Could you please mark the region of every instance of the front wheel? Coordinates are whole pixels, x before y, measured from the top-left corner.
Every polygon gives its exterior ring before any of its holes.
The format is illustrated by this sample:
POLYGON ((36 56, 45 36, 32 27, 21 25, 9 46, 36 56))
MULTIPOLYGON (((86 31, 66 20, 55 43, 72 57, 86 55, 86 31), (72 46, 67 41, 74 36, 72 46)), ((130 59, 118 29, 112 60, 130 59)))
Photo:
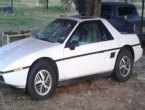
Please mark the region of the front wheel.
POLYGON ((133 65, 133 58, 130 51, 126 49, 123 50, 122 49, 118 56, 116 62, 113 74, 114 79, 120 82, 127 82, 125 81, 129 80, 130 77, 132 73, 133 65))
POLYGON ((27 83, 27 91, 33 99, 38 100, 42 100, 47 98, 51 96, 52 96, 52 94, 56 86, 56 76, 52 67, 51 68, 51 64, 48 62, 40 61, 42 62, 39 62, 32 66, 32 68, 30 70, 27 83))

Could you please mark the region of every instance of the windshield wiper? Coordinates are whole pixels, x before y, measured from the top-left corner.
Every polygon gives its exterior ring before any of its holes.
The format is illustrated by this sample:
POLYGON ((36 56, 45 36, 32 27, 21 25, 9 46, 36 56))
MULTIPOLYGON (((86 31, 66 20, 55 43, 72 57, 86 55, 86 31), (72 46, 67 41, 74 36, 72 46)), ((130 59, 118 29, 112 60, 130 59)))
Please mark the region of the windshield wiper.
POLYGON ((36 34, 35 33, 34 38, 38 39, 40 37, 36 34))
POLYGON ((39 38, 40 40, 47 41, 53 43, 54 43, 54 42, 47 38, 39 38))
POLYGON ((36 34, 35 35, 34 37, 37 39, 49 42, 54 43, 53 41, 49 39, 44 37, 42 38, 40 38, 40 36, 36 34))

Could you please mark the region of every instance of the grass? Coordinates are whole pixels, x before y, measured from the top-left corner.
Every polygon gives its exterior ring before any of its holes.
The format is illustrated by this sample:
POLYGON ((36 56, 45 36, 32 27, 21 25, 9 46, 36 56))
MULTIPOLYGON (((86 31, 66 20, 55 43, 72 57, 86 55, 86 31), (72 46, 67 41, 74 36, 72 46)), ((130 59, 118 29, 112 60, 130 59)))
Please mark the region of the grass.
MULTIPOLYGON (((49 9, 48 10, 40 7, 18 7, 14 8, 14 13, 10 14, 6 13, 0 13, 0 33, 8 31, 14 31, 27 30, 31 30, 33 31, 38 30, 42 27, 43 27, 51 21, 64 11, 63 10, 62 8, 58 6, 53 6, 55 7, 49 7, 49 9)), ((1 34, 0 36, 1 38, 1 34)))
MULTIPOLYGON (((38 26, 42 24, 44 24, 44 22, 47 22, 45 18, 33 18, 32 16, 26 17, 28 16, 13 16, 8 15, 0 17, 0 23, 2 26, 0 30, 2 31, 0 32, 11 30, 15 30, 28 29, 28 31, 31 27, 35 26, 38 26)), ((51 19, 50 17, 48 20, 49 23, 49 19, 51 19)))
POLYGON ((0 46, 1 44, 1 38, 2 32, 17 31, 25 30, 29 30, 33 32, 35 32, 45 26, 51 21, 55 18, 59 16, 59 15, 63 13, 63 8, 60 6, 52 6, 54 7, 50 7, 47 9, 40 7, 15 7, 14 9, 14 13, 11 14, 5 13, 0 12, 0 46))
POLYGON ((60 6, 52 6, 54 7, 50 7, 47 9, 40 7, 18 7, 14 8, 15 13, 17 14, 21 14, 21 15, 27 12, 35 14, 38 13, 36 14, 41 14, 42 12, 47 14, 51 13, 55 14, 56 13, 61 13, 63 10, 64 9, 60 6))

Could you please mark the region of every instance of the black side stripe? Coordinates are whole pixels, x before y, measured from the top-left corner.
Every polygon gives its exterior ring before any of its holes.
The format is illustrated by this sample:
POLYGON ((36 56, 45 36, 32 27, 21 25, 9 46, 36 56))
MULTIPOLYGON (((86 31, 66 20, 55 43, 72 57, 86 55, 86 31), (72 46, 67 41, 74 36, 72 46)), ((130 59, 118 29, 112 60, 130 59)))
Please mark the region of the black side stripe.
POLYGON ((113 48, 115 49, 111 49, 100 51, 89 53, 84 54, 70 57, 65 58, 61 59, 55 60, 57 62, 70 59, 77 58, 79 57, 91 55, 101 53, 109 51, 121 49, 119 48, 113 48))
POLYGON ((138 46, 142 44, 139 44, 141 43, 132 45, 132 47, 138 46))
MULTIPOLYGON (((67 60, 80 57, 87 56, 89 55, 101 53, 109 51, 117 50, 122 48, 123 47, 118 47, 120 48, 109 49, 95 52, 89 53, 84 54, 70 57, 59 59, 54 61, 56 62, 63 61, 63 60, 67 60)), ((142 45, 140 43, 138 44, 132 45, 132 47, 142 45)))

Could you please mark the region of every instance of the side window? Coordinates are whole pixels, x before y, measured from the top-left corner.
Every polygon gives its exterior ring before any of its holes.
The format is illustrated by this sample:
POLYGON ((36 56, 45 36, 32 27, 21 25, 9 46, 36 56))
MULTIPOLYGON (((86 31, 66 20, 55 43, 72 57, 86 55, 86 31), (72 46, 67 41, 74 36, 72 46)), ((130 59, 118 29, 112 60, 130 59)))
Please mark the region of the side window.
POLYGON ((121 7, 119 8, 118 9, 118 16, 127 16, 135 14, 133 13, 135 9, 134 7, 121 7))
POLYGON ((95 21, 89 21, 81 23, 71 37, 69 41, 70 42, 75 41, 73 40, 78 41, 79 45, 89 44, 90 43, 99 42, 103 40, 101 36, 103 35, 103 34, 97 22, 95 21))
POLYGON ((114 39, 106 27, 102 22, 103 21, 98 21, 99 26, 101 30, 102 36, 101 36, 103 41, 113 40, 114 39))

